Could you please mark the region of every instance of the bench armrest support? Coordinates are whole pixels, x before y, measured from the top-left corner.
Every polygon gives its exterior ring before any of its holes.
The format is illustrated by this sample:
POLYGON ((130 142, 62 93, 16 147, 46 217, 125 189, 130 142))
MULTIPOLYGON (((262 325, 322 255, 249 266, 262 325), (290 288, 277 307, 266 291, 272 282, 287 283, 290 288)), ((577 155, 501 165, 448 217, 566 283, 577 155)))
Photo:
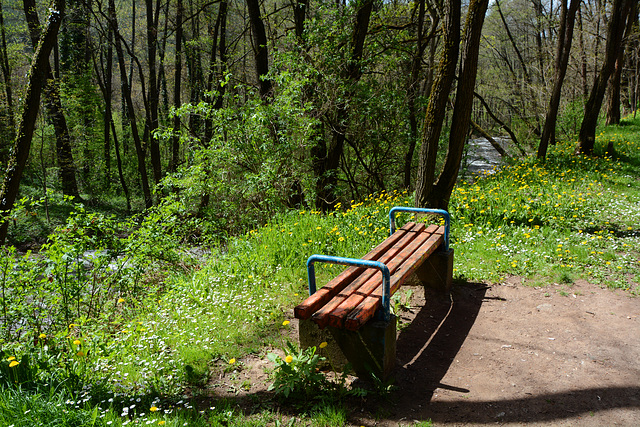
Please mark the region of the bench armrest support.
POLYGON ((450 214, 446 211, 441 209, 425 208, 403 207, 394 207, 389 211, 390 231, 390 235, 393 235, 396 229, 395 224, 395 218, 396 212, 428 213, 433 214, 439 215, 443 216, 445 222, 444 239, 444 250, 447 251, 449 250, 449 238, 450 218, 450 214))
POLYGON ((308 258, 307 263, 309 290, 309 295, 313 295, 316 291, 316 284, 314 262, 320 262, 353 266, 365 268, 373 268, 381 271, 383 278, 383 285, 382 304, 384 320, 388 322, 390 315, 390 272, 387 266, 383 263, 379 261, 373 261, 360 259, 320 255, 315 254, 308 258))

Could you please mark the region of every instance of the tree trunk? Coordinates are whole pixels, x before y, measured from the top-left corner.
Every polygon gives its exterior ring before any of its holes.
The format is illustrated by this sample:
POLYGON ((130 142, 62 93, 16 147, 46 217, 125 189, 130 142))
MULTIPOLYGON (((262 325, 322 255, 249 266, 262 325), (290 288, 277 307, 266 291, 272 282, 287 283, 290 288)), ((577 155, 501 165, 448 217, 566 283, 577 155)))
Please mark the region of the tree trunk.
POLYGON ((560 27, 558 33, 558 42, 555 64, 555 74, 553 91, 551 96, 541 139, 539 145, 537 155, 538 159, 545 159, 550 139, 555 137, 555 128, 564 79, 569 59, 572 42, 574 25, 575 19, 575 15, 580 4, 580 0, 571 0, 568 10, 566 4, 566 0, 561 0, 561 7, 560 27))
POLYGON ((255 64, 255 68, 259 86, 260 94, 264 100, 271 96, 272 88, 272 83, 270 79, 266 78, 269 70, 267 43, 267 38, 265 29, 260 10, 259 0, 246 0, 247 7, 251 26, 255 64))
POLYGON ((49 65, 49 56, 56 42, 59 29, 63 18, 65 2, 64 0, 54 0, 50 8, 50 16, 38 42, 28 76, 21 117, 19 122, 17 135, 12 153, 0 192, 0 244, 4 244, 8 228, 8 215, 13 207, 18 193, 20 183, 29 155, 33 134, 38 113, 41 93, 46 82, 49 65))
POLYGON ((157 0, 154 11, 153 0, 146 0, 147 34, 147 49, 149 73, 148 82, 148 108, 145 135, 149 145, 153 174, 155 183, 158 184, 162 177, 159 144, 158 140, 153 136, 158 127, 158 117, 159 95, 157 80, 156 58, 158 37, 158 28, 160 5, 160 0, 157 0))
MULTIPOLYGON (((16 124, 15 121, 11 77, 11 70, 9 65, 6 38, 6 34, 4 22, 4 16, 2 3, 0 0, 0 67, 2 70, 5 87, 6 100, 7 104, 8 131, 7 135, 11 141, 15 139, 16 124)), ((0 147, 0 163, 4 163, 3 153, 4 147, 4 142, 0 147)))
POLYGON ((496 116, 489 106, 486 101, 481 95, 474 91, 474 96, 480 101, 488 115, 498 124, 506 131, 509 136, 512 142, 518 149, 523 157, 526 156, 526 152, 521 146, 515 134, 512 129, 496 116))
MULTIPOLYGON (((616 59, 614 71, 609 81, 607 90, 608 94, 606 121, 606 125, 619 124, 621 119, 620 105, 621 83, 622 72, 625 61, 625 48, 621 46, 618 50, 618 54, 616 59)), ((636 9, 638 3, 634 3, 630 11, 625 30, 624 39, 628 39, 632 34, 634 25, 636 22, 635 16, 637 16, 636 9)))
POLYGON ((621 119, 620 106, 620 89, 622 70, 624 62, 624 56, 623 58, 624 49, 620 49, 619 55, 616 61, 614 71, 608 83, 607 94, 606 119, 605 125, 619 124, 621 119))
POLYGON ((414 202, 415 206, 431 206, 431 195, 435 181, 436 161, 440 136, 445 119, 447 103, 452 84, 454 80, 459 51, 460 35, 460 13, 461 5, 460 0, 448 0, 446 13, 443 22, 444 29, 441 56, 437 71, 432 84, 431 94, 425 115, 425 120, 423 125, 422 138, 414 202))
MULTIPOLYGON (((181 89, 182 67, 182 46, 183 28, 182 24, 183 12, 183 4, 182 0, 177 0, 175 44, 175 67, 174 90, 174 108, 179 108, 181 104, 181 89)), ((179 136, 179 132, 181 124, 180 117, 176 113, 173 120, 173 133, 171 151, 171 160, 169 166, 169 172, 175 172, 179 161, 179 149, 180 145, 179 136)))
MULTIPOLYGON (((113 57, 113 33, 110 25, 107 31, 107 41, 106 64, 104 68, 104 96, 105 102, 104 125, 104 153, 106 169, 106 179, 107 189, 110 185, 111 171, 111 156, 110 133, 110 126, 112 122, 112 91, 113 57)), ((116 138, 115 132, 113 137, 116 138)))
MULTIPOLYGON (((227 56, 226 33, 227 24, 228 4, 226 0, 220 2, 218 13, 212 36, 213 41, 210 56, 210 65, 207 83, 207 90, 211 93, 215 93, 215 99, 210 100, 213 109, 216 110, 222 109, 225 91, 227 86, 224 82, 226 72, 228 68, 227 63, 227 56), (216 50, 218 54, 218 61, 216 61, 216 50)), ((212 120, 207 120, 205 127, 204 143, 208 145, 213 135, 212 120)))
MULTIPOLYGON (((345 102, 340 102, 336 107, 335 115, 331 129, 331 139, 328 148, 323 138, 320 138, 312 150, 314 174, 316 178, 316 196, 315 205, 319 210, 326 211, 332 208, 337 201, 336 189, 338 181, 338 170, 343 151, 348 124, 349 115, 348 106, 345 102)), ((364 44, 368 30, 370 17, 373 7, 373 0, 363 0, 357 12, 351 42, 350 56, 342 77, 346 88, 345 99, 350 99, 362 74, 361 61, 364 50, 364 44)))
POLYGON ((135 111, 131 95, 131 89, 128 83, 126 66, 121 41, 115 9, 115 0, 109 0, 109 11, 110 23, 115 39, 115 45, 117 57, 119 65, 123 96, 127 109, 127 115, 130 121, 131 131, 136 151, 138 167, 146 208, 153 206, 153 200, 150 189, 145 164, 145 155, 139 133, 135 116, 135 111))
MULTIPOLYGON (((409 124, 410 136, 408 149, 405 155, 404 170, 404 188, 409 189, 411 182, 411 170, 416 144, 418 137, 418 123, 416 101, 418 97, 420 72, 422 69, 422 63, 425 49, 426 49, 424 25, 425 15, 425 0, 418 1, 418 13, 416 35, 417 36, 415 49, 411 63, 410 78, 408 84, 407 92, 409 116, 409 124)), ((434 28, 437 24, 437 16, 434 15, 433 20, 434 28)))
MULTIPOLYGON (((71 147, 69 131, 62 107, 60 95, 59 82, 55 77, 48 61, 44 68, 46 68, 46 83, 44 87, 44 99, 49 118, 53 125, 56 137, 56 150, 58 162, 60 169, 60 176, 63 194, 79 198, 79 193, 75 173, 76 169, 71 147)), ((29 28, 32 44, 35 49, 39 42, 41 26, 37 14, 36 5, 34 0, 23 0, 24 12, 29 28)))
POLYGON ((582 13, 579 7, 577 13, 579 29, 579 34, 580 60, 580 72, 582 87, 582 94, 584 99, 588 99, 589 92, 588 87, 587 58, 584 39, 584 33, 583 26, 582 13))
POLYGON ((598 118, 609 78, 613 72, 618 54, 618 50, 622 48, 622 40, 626 25, 626 20, 632 5, 638 0, 614 0, 611 11, 607 32, 607 37, 604 61, 602 67, 595 80, 588 100, 586 104, 578 139, 578 145, 575 152, 589 155, 593 153, 595 142, 595 134, 598 118))
POLYGON ((460 165, 468 132, 473 103, 478 61, 480 39, 485 16, 489 0, 471 0, 467 14, 463 43, 462 62, 462 68, 458 83, 449 139, 448 152, 443 170, 438 179, 429 198, 429 206, 433 206, 438 208, 447 209, 452 191, 457 180, 460 165))

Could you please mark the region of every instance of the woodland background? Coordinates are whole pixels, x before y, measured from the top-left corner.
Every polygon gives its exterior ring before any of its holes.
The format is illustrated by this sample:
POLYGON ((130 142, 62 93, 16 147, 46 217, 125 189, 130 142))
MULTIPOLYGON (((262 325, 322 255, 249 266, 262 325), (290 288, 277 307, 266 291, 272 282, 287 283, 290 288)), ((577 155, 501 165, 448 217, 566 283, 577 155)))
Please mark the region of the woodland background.
MULTIPOLYGON (((146 0, 142 1, 58 0, 51 9, 46 2, 2 0, 1 8, 0 81, 0 164, 8 165, 22 143, 15 135, 19 116, 26 107, 24 91, 37 42, 57 9, 64 9, 58 33, 43 36, 52 43, 41 73, 46 77, 37 121, 33 115, 33 137, 22 179, 7 179, 14 166, 3 169, 6 191, 23 183, 19 195, 46 198, 62 194, 94 204, 106 203, 128 212, 155 205, 165 196, 182 198, 194 214, 219 224, 209 231, 224 234, 249 229, 288 207, 309 207, 323 211, 382 190, 416 189, 415 204, 447 206, 469 133, 511 137, 507 154, 492 140, 502 155, 522 156, 536 152, 543 159, 549 143, 579 137, 578 151, 591 153, 598 114, 606 109, 608 123, 618 123, 622 112, 636 111, 638 86, 638 15, 634 1, 551 2, 515 0, 463 3, 451 1, 258 1, 146 0), (457 85, 459 98, 466 99, 468 120, 455 121, 454 92, 457 85), (463 38, 471 32, 472 11, 481 9, 476 45, 463 38), (428 197, 429 190, 442 170, 441 181, 448 177, 447 189, 428 197), (469 73, 463 74, 463 63, 474 54, 469 73), (461 17, 468 16, 461 43, 461 17), (600 108, 608 82, 607 107, 600 108), (450 51, 463 44, 462 54, 450 51), (463 90, 458 78, 471 85, 463 90)), ((3 204, 3 216, 8 218, 9 203, 3 204)))

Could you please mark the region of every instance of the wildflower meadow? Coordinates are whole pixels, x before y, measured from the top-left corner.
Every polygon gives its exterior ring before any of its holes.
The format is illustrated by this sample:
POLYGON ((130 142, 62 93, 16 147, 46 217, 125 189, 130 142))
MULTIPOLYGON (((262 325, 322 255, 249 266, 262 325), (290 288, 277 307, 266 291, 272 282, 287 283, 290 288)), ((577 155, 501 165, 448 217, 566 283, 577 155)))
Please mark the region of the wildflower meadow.
MULTIPOLYGON (((0 263, 0 313, 5 327, 0 342, 0 424, 13 427, 38 425, 97 426, 154 425, 179 426, 231 425, 236 426, 283 425, 285 418, 272 403, 257 406, 253 414, 239 412, 232 400, 212 402, 209 397, 218 371, 243 370, 248 354, 264 359, 277 347, 289 353, 271 356, 277 390, 293 391, 286 380, 318 362, 316 355, 296 351, 295 344, 282 345, 282 331, 289 327, 291 308, 306 297, 306 258, 315 253, 359 258, 388 235, 388 213, 392 206, 412 205, 412 194, 402 190, 390 190, 340 204, 328 215, 309 209, 286 211, 242 234, 195 251, 182 229, 203 225, 177 223, 182 207, 174 202, 131 224, 76 207, 67 224, 59 227, 36 257, 5 248, 0 263)), ((509 276, 519 276, 525 285, 570 284, 578 280, 635 294, 639 292, 640 205, 640 119, 627 119, 622 125, 603 128, 597 138, 596 156, 574 156, 575 142, 557 143, 544 163, 533 158, 513 159, 498 169, 460 180, 449 203, 452 219, 451 244, 455 251, 454 280, 495 283, 509 276), (605 149, 611 141, 616 152, 607 154, 605 149)), ((299 425, 346 425, 345 403, 335 399, 320 404, 319 410, 296 414, 299 425)), ((326 264, 316 267, 320 285, 339 272, 342 267, 326 264)), ((315 368, 304 381, 318 381, 315 368)), ((411 214, 400 214, 399 222, 411 220, 411 214)))

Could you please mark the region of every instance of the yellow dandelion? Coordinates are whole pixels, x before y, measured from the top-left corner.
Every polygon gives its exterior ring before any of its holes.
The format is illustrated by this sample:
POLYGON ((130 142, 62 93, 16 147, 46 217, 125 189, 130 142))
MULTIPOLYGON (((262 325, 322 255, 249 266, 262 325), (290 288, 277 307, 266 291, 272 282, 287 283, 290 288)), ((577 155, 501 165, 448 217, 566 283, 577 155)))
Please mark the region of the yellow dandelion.
POLYGON ((16 359, 15 356, 9 356, 11 357, 7 358, 7 361, 12 361, 16 359))
POLYGON ((75 354, 79 357, 83 357, 87 355, 84 352, 80 351, 75 354))
POLYGON ((320 349, 322 349, 326 347, 327 347, 328 343, 325 341, 326 342, 322 342, 319 346, 320 349))
POLYGON ((73 341, 73 344, 77 346, 81 345, 81 341, 77 339, 73 341))
POLYGON ((228 362, 230 364, 235 364, 236 360, 235 358, 231 358, 228 362))
POLYGON ((282 326, 286 326, 290 324, 290 321, 286 320, 284 322, 283 320, 282 326))
POLYGON ((152 406, 150 409, 151 412, 155 412, 159 410, 159 408, 155 406, 152 406))
POLYGON ((12 368, 20 364, 18 363, 20 362, 18 362, 14 360, 10 362, 9 367, 12 368))
POLYGON ((158 425, 165 425, 166 423, 166 421, 162 420, 158 422, 158 425))
POLYGON ((48 336, 46 334, 42 333, 40 333, 38 338, 40 339, 44 339, 48 336))
POLYGON ((120 304, 124 302, 126 300, 123 298, 119 298, 117 301, 118 304, 120 304))
POLYGON ((290 355, 288 355, 287 357, 286 355, 285 362, 288 364, 292 362, 293 361, 293 357, 290 355))

